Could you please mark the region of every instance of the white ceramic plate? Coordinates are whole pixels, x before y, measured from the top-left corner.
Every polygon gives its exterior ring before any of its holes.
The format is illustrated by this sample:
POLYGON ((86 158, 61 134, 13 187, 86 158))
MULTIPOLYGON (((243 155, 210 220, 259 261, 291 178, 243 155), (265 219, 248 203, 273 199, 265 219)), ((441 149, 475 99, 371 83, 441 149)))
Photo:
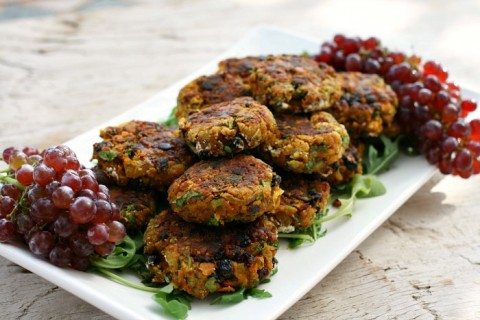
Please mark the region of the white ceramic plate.
MULTIPOLYGON (((206 301, 195 301, 189 314, 189 319, 244 319, 252 316, 256 319, 274 319, 282 314, 312 288, 336 266, 356 247, 377 228, 433 175, 435 168, 428 165, 422 157, 410 158, 402 157, 393 168, 379 177, 388 190, 384 196, 356 201, 354 215, 350 219, 340 218, 326 225, 329 233, 314 244, 293 250, 282 247, 277 254, 279 270, 270 283, 261 286, 274 295, 268 299, 257 299, 251 298, 239 304, 224 306, 212 306, 206 301)), ((118 319, 170 319, 152 299, 152 294, 128 288, 98 275, 57 268, 46 261, 35 257, 22 245, 0 244, 1 255, 72 293, 118 319)), ((313 52, 317 52, 320 40, 310 39, 270 27, 255 28, 229 50, 200 70, 156 95, 151 99, 97 128, 91 130, 68 142, 84 164, 88 162, 92 152, 92 144, 98 140, 98 133, 100 128, 134 119, 154 121, 167 118, 175 103, 178 90, 189 81, 200 75, 214 72, 218 61, 226 57, 240 57, 248 55, 313 52)), ((464 92, 467 96, 480 98, 472 92, 464 92)))

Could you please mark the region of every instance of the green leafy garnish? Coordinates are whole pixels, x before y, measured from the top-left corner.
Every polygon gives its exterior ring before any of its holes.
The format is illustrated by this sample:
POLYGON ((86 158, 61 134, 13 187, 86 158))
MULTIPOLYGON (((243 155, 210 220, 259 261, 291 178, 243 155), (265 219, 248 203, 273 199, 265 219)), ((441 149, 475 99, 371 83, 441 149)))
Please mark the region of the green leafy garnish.
POLYGON ((250 288, 250 295, 255 298, 263 299, 264 298, 268 298, 272 297, 272 294, 269 292, 263 289, 252 288, 251 290, 250 288))
POLYGON ((122 242, 116 246, 115 250, 109 255, 105 257, 103 257, 96 255, 90 257, 90 262, 92 266, 101 268, 110 269, 118 269, 124 267, 134 258, 137 248, 133 239, 128 236, 126 236, 122 242))
POLYGON ((112 161, 120 154, 116 151, 112 150, 103 150, 99 152, 98 151, 98 155, 102 160, 111 162, 112 161))
POLYGON ((327 230, 322 228, 322 224, 319 219, 324 215, 318 214, 314 223, 310 227, 306 228, 296 228, 293 232, 285 233, 279 233, 278 238, 288 239, 288 247, 292 249, 300 246, 306 242, 311 243, 315 242, 318 238, 322 237, 326 234, 327 230))
POLYGON ((337 218, 343 216, 350 216, 352 215, 355 199, 360 198, 364 198, 375 197, 383 194, 387 191, 384 186, 376 176, 372 175, 360 175, 356 174, 349 183, 344 185, 336 189, 341 191, 341 195, 335 194, 331 194, 331 199, 340 199, 341 205, 332 215, 322 214, 317 214, 315 221, 309 228, 297 228, 294 232, 284 233, 279 233, 279 238, 287 239, 289 248, 295 248, 305 243, 306 242, 311 243, 315 242, 318 238, 322 237, 326 234, 327 230, 321 227, 323 223, 337 218))
POLYGON ((155 293, 153 300, 160 304, 163 308, 165 312, 178 319, 186 319, 192 298, 186 294, 174 289, 173 284, 168 284, 162 287, 157 287, 147 286, 133 282, 113 272, 113 269, 124 271, 125 270, 132 270, 145 279, 151 277, 150 272, 145 268, 146 258, 142 253, 138 253, 143 246, 143 234, 140 232, 130 232, 131 237, 126 236, 122 242, 118 244, 114 252, 106 257, 92 256, 90 259, 91 265, 88 271, 99 273, 117 282, 134 289, 155 293))
POLYGON ((254 288, 250 289, 242 288, 234 292, 222 294, 217 297, 210 303, 211 305, 218 304, 231 304, 238 303, 251 297, 262 299, 265 298, 269 298, 273 296, 268 292, 263 289, 254 288))
POLYGON ((386 136, 382 135, 380 139, 382 146, 376 147, 372 144, 368 145, 366 155, 363 162, 364 168, 365 173, 373 175, 378 174, 385 171, 389 169, 393 162, 398 158, 399 154, 399 144, 400 138, 398 138, 393 141, 386 136))
POLYGON ((341 216, 352 216, 354 203, 357 198, 367 198, 374 197, 382 195, 386 193, 386 189, 379 179, 373 175, 362 175, 356 174, 350 182, 346 191, 348 195, 341 196, 336 198, 341 201, 341 206, 332 215, 328 215, 323 217, 319 219, 319 222, 324 222, 332 220, 341 216))
POLYGON ((170 293, 158 292, 152 297, 154 301, 161 305, 164 311, 177 319, 181 319, 182 320, 187 318, 188 314, 189 306, 182 301, 181 301, 170 293))
POLYGON ((174 107, 171 112, 167 119, 164 121, 160 121, 160 123, 162 123, 168 126, 178 126, 178 120, 175 115, 177 109, 178 108, 174 107))

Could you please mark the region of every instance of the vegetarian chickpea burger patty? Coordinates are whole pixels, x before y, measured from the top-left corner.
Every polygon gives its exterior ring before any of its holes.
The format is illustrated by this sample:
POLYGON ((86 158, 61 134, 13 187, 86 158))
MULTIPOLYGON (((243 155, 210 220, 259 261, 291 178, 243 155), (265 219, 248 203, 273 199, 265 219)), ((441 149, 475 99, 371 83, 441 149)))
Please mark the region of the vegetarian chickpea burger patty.
POLYGON ((211 75, 199 77, 188 84, 180 90, 177 100, 176 115, 177 119, 181 119, 182 117, 186 117, 190 114, 210 105, 218 103, 232 100, 235 98, 245 96, 251 96, 251 92, 248 87, 240 77, 229 74, 220 73, 211 75))
POLYGON ((173 210, 183 219, 187 221, 211 225, 222 225, 231 221, 252 222, 266 212, 272 211, 279 205, 279 197, 283 191, 279 187, 280 179, 268 164, 250 155, 239 154, 230 159, 224 158, 216 160, 206 160, 198 162, 188 169, 184 174, 174 181, 168 190, 168 200, 173 210))
POLYGON ((304 176, 300 176, 297 174, 281 172, 282 181, 280 186, 284 191, 280 198, 280 204, 272 213, 268 214, 270 218, 277 226, 281 232, 292 232, 298 228, 307 228, 313 225, 318 214, 324 213, 330 193, 330 186, 328 182, 322 181, 320 177, 316 175, 304 176))
POLYGON ((276 119, 277 123, 278 132, 276 140, 271 144, 261 149, 261 156, 269 163, 274 164, 287 171, 298 173, 317 173, 325 176, 329 174, 333 171, 331 165, 339 161, 349 144, 349 137, 345 127, 337 122, 332 115, 326 112, 318 112, 311 115, 277 115, 276 119))
POLYGON ((186 118, 180 119, 179 126, 183 137, 193 152, 203 158, 226 156, 257 147, 265 142, 271 143, 275 137, 276 131, 276 123, 272 114, 268 108, 248 97, 237 98, 229 102, 225 102, 213 105, 191 114, 186 118))
POLYGON ((294 55, 269 55, 263 60, 256 62, 254 70, 246 81, 251 87, 254 99, 263 104, 268 106, 277 113, 311 113, 329 108, 340 97, 340 86, 338 82, 335 78, 335 70, 331 67, 325 64, 319 64, 310 58, 304 56, 294 55))
POLYGON ((236 224, 219 228, 186 222, 169 210, 165 210, 155 217, 151 219, 144 234, 145 252, 148 256, 148 266, 153 276, 153 282, 161 283, 169 282, 176 288, 184 291, 199 299, 204 299, 207 295, 217 292, 232 292, 240 288, 255 288, 261 281, 270 276, 276 262, 275 256, 278 246, 277 231, 275 225, 267 219, 262 217, 248 224, 236 224))
POLYGON ((196 161, 195 155, 191 152, 181 137, 178 129, 174 129, 154 122, 140 121, 130 121, 116 126, 112 126, 101 130, 100 135, 103 141, 95 144, 92 158, 98 160, 98 167, 103 170, 110 180, 121 186, 131 186, 143 188, 153 188, 162 192, 191 165, 196 161))
POLYGON ((342 89, 342 93, 340 98, 328 111, 342 124, 344 124, 352 138, 367 137, 376 137, 391 126, 395 116, 398 103, 397 97, 395 93, 391 88, 380 76, 373 74, 365 74, 358 72, 340 72, 336 77, 342 89))

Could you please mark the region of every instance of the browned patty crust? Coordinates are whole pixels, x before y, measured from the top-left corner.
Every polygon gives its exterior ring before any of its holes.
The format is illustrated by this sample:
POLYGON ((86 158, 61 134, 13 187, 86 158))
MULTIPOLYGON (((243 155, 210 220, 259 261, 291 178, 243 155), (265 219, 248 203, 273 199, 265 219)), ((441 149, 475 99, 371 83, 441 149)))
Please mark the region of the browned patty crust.
POLYGON ((250 84, 254 99, 263 104, 268 106, 278 113, 309 113, 329 108, 340 97, 340 87, 334 76, 335 72, 333 68, 325 64, 319 64, 310 58, 304 56, 292 55, 270 55, 263 60, 256 62, 254 70, 246 81, 250 84))
POLYGON ((155 217, 151 219, 144 235, 145 252, 148 256, 148 266, 153 275, 153 282, 161 283, 169 282, 176 288, 184 291, 199 299, 204 299, 207 295, 217 292, 232 292, 240 288, 253 288, 270 275, 276 262, 275 256, 278 244, 276 227, 273 223, 262 217, 253 222, 246 224, 237 224, 220 228, 190 223, 183 220, 169 210, 165 210, 155 217))
POLYGON ((111 201, 117 205, 120 210, 120 221, 125 225, 127 229, 135 229, 142 230, 146 227, 148 222, 156 213, 156 209, 155 192, 148 190, 141 190, 141 191, 123 187, 113 186, 109 186, 110 196, 111 201))
POLYGON ((317 175, 301 176, 292 173, 282 172, 281 175, 282 179, 281 183, 281 187, 284 191, 280 198, 280 204, 269 216, 276 224, 281 232, 291 232, 298 228, 307 228, 313 225, 318 214, 324 213, 330 193, 330 186, 328 182, 324 181, 317 175))
POLYGON ((116 126, 112 126, 101 130, 100 135, 103 141, 95 144, 92 158, 98 160, 98 165, 112 181, 121 186, 129 185, 144 188, 150 187, 158 190, 163 191, 192 164, 196 161, 195 155, 191 153, 188 147, 180 136, 180 131, 154 122, 140 121, 130 121, 116 126))
POLYGON ((338 73, 336 77, 342 89, 342 94, 340 98, 328 111, 334 115, 338 122, 344 124, 352 138, 367 137, 376 137, 391 126, 395 115, 398 103, 396 94, 391 88, 382 78, 374 74, 365 74, 357 72, 345 72, 338 73))
POLYGON ((268 163, 272 163, 287 171, 299 173, 315 173, 323 175, 329 175, 332 171, 331 165, 338 161, 342 156, 349 143, 349 137, 345 128, 334 119, 332 115, 326 112, 318 112, 309 116, 305 115, 279 115, 276 117, 278 132, 277 138, 272 144, 267 146, 261 150, 261 155, 268 163))
POLYGON ((226 156, 230 156, 245 150, 249 150, 255 148, 264 143, 271 143, 276 135, 276 123, 272 114, 268 108, 248 97, 244 97, 235 99, 229 102, 225 102, 213 105, 191 114, 186 118, 179 119, 179 127, 183 137, 193 152, 203 158, 226 156))
POLYGON ((231 58, 223 60, 219 63, 219 68, 218 73, 225 73, 241 77, 241 78, 245 79, 249 78, 254 71, 258 63, 265 60, 267 56, 249 56, 242 58, 231 58))
POLYGON ((363 171, 362 166, 362 161, 364 146, 363 144, 356 142, 356 146, 354 143, 350 143, 349 147, 345 151, 341 158, 335 166, 334 171, 325 178, 331 185, 338 185, 347 182, 351 180, 355 174, 362 174, 363 171))
POLYGON ((283 191, 279 188, 279 178, 266 163, 250 155, 241 154, 229 159, 223 158, 216 160, 200 161, 188 169, 184 174, 174 181, 168 190, 168 200, 173 210, 182 218, 187 221, 213 225, 221 225, 233 221, 250 222, 267 212, 273 211, 279 205, 279 197, 283 191))
POLYGON ((194 80, 181 89, 178 96, 177 101, 176 117, 179 119, 183 117, 187 117, 190 113, 197 111, 207 106, 218 103, 232 100, 235 98, 245 96, 251 96, 251 92, 248 87, 240 77, 229 74, 222 73, 205 76, 202 76, 194 80))

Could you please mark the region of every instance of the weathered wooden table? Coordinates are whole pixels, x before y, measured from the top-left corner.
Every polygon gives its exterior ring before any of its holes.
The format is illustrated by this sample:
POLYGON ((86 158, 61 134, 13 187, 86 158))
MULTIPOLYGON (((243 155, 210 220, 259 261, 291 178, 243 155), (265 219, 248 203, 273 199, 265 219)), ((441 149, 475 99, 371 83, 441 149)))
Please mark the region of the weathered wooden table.
MULTIPOLYGON (((388 47, 414 51, 422 56, 434 57, 449 68, 451 77, 463 85, 480 90, 480 7, 477 1, 311 1, 205 1, 132 1, 118 1, 123 4, 93 11, 75 10, 56 16, 15 20, 0 23, 0 149, 13 145, 35 145, 42 147, 61 143, 135 105, 201 66, 230 46, 253 26, 263 23, 273 24, 325 40, 338 32, 360 36, 378 35, 388 47)), ((480 177, 463 180, 437 174, 374 233, 313 289, 280 318, 285 319, 414 319, 480 319, 480 204, 478 196, 480 177)), ((50 283, 0 257, 0 319, 111 319, 107 315, 50 283)))

